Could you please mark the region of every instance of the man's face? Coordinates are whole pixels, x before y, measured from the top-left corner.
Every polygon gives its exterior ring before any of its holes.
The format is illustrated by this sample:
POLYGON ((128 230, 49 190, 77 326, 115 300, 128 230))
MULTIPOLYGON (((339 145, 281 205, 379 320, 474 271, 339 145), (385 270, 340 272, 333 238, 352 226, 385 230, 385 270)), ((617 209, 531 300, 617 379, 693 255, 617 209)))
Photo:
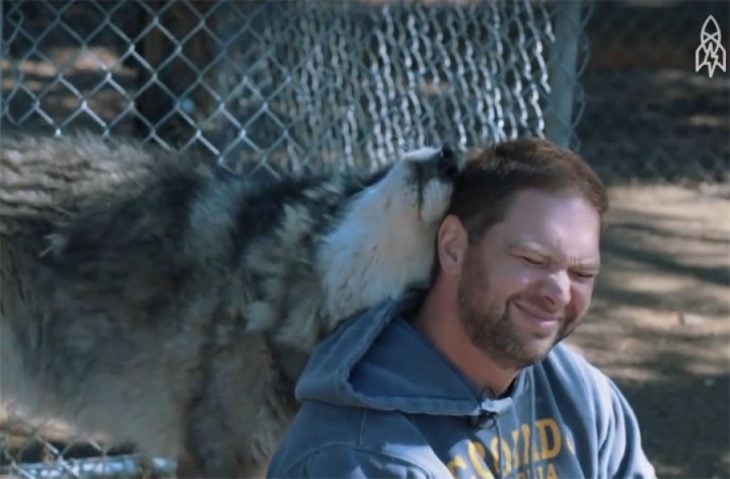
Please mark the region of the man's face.
POLYGON ((481 239, 467 248, 459 280, 459 317, 474 345, 500 366, 520 368, 542 359, 556 343, 571 333, 587 311, 600 261, 599 250, 600 222, 598 212, 582 197, 572 193, 554 194, 531 189, 517 192, 503 221, 490 227, 481 239))

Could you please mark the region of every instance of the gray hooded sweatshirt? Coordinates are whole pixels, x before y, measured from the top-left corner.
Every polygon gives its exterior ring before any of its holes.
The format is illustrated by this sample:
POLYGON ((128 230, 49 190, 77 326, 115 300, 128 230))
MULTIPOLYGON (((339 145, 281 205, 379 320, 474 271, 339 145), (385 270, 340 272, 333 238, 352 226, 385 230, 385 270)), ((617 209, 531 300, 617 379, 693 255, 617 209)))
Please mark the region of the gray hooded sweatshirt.
POLYGON ((315 350, 297 385, 296 396, 303 405, 270 465, 267 477, 368 478, 510 478, 525 479, 637 477, 654 478, 654 471, 642 451, 636 417, 621 393, 610 379, 560 343, 542 361, 520 371, 507 397, 491 398, 480 393, 403 317, 417 305, 418 296, 408 295, 403 300, 387 302, 341 327, 315 350))

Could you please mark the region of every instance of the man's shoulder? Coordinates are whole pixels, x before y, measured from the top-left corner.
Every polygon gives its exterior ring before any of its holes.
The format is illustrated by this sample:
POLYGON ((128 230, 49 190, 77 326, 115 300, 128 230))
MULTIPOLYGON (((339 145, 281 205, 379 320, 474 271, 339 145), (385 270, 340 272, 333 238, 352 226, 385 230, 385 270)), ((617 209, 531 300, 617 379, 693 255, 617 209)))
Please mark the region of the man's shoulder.
POLYGON ((641 437, 636 417, 630 405, 614 381, 596 367, 591 364, 578 352, 560 343, 535 369, 535 380, 544 395, 552 397, 552 402, 559 409, 563 420, 568 420, 579 426, 572 431, 577 435, 582 428, 584 443, 594 444, 596 459, 595 469, 600 477, 656 477, 653 468, 648 461, 641 447, 641 437))
POLYGON ((431 470, 440 463, 434 453, 424 455, 424 450, 430 450, 422 435, 405 414, 395 411, 381 411, 316 402, 306 402, 292 424, 274 458, 269 472, 272 477, 307 476, 315 472, 332 476, 347 474, 343 469, 358 468, 388 475, 399 469, 412 469, 410 475, 416 477, 429 477, 431 470))

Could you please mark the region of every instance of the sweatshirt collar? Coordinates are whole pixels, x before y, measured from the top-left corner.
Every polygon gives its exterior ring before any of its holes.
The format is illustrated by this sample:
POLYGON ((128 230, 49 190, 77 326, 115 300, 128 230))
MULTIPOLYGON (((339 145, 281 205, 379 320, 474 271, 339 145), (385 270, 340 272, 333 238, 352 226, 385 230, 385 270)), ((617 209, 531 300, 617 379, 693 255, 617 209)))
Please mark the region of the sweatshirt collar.
POLYGON ((407 312, 412 311, 419 305, 423 295, 422 290, 406 294, 401 300, 385 302, 377 308, 347 323, 321 344, 314 352, 297 385, 296 396, 301 401, 316 401, 388 411, 397 410, 405 413, 479 417, 485 414, 498 414, 513 405, 513 398, 519 396, 525 387, 525 371, 521 371, 516 378, 510 395, 495 399, 481 393, 453 366, 441 354, 427 339, 404 319, 407 312))

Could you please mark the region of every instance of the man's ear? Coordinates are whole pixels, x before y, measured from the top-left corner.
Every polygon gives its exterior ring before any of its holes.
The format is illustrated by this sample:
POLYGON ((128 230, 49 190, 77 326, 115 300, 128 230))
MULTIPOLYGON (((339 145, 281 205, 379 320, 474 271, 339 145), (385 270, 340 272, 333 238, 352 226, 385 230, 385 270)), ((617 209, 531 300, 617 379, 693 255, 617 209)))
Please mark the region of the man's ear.
POLYGON ((445 217, 440 226, 437 235, 437 249, 440 268, 446 275, 456 275, 460 274, 468 245, 468 235, 466 229, 457 217, 453 215, 449 215, 445 217))

